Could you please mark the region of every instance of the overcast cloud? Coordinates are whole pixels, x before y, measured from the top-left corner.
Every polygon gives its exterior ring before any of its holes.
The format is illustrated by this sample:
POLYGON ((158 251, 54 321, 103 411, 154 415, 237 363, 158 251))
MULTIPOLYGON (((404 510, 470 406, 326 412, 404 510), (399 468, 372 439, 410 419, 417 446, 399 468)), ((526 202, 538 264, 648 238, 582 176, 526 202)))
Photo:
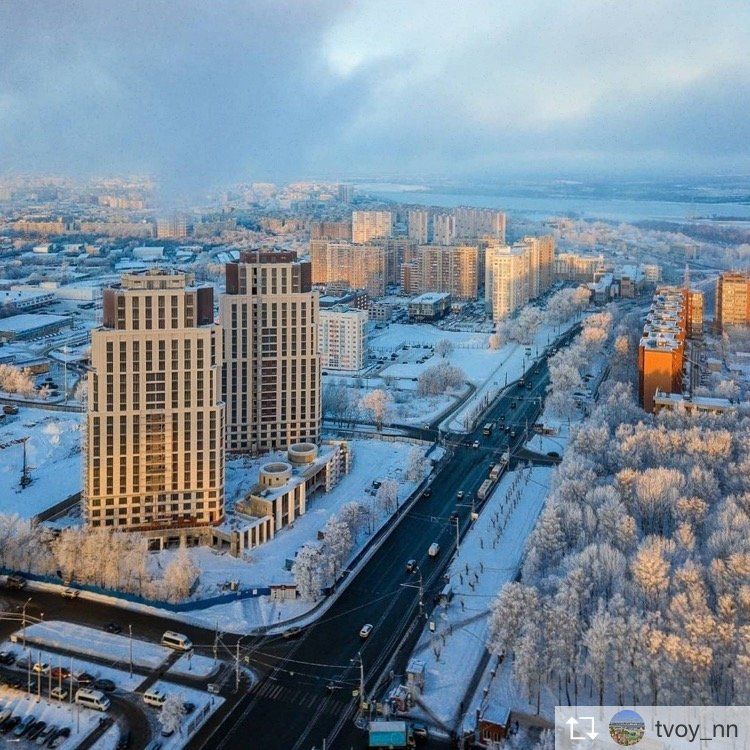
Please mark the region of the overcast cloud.
POLYGON ((750 168, 750 2, 569 1, 401 0, 242 2, 4 2, 0 5, 0 170, 60 171, 79 175, 149 171, 180 192, 241 179, 441 174, 446 175, 597 172, 747 172, 750 168))

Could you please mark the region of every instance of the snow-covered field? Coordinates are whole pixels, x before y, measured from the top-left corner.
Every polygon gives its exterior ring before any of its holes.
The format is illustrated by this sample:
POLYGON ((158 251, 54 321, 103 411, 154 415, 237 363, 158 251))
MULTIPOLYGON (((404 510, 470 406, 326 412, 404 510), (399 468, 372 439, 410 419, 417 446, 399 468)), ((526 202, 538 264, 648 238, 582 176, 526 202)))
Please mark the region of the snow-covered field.
POLYGON ((0 423, 0 443, 4 444, 27 436, 27 459, 33 483, 24 489, 20 488, 19 482, 21 473, 23 449, 20 444, 8 447, 0 452, 0 514, 15 514, 27 519, 80 491, 82 487, 82 456, 81 447, 83 415, 77 413, 55 412, 32 408, 20 408, 18 414, 6 416, 0 423))
MULTIPOLYGON (((475 670, 480 663, 487 641, 490 605, 503 584, 514 579, 522 561, 526 540, 534 526, 544 504, 552 471, 548 468, 534 468, 510 472, 501 480, 478 519, 462 541, 460 553, 453 559, 448 573, 454 596, 447 606, 439 605, 429 618, 436 623, 434 634, 426 627, 412 655, 426 663, 425 686, 422 700, 432 713, 447 726, 453 726, 475 670)), ((413 711, 414 715, 425 715, 418 706, 413 711)))
MULTIPOLYGON (((174 651, 161 645, 136 639, 131 639, 127 636, 109 633, 73 623, 58 621, 46 621, 27 626, 25 630, 27 643, 72 651, 121 665, 128 665, 132 646, 132 656, 134 665, 150 669, 159 668, 174 651)), ((206 678, 216 670, 216 666, 211 658, 193 654, 189 660, 182 656, 169 670, 170 674, 206 678)), ((14 641, 16 645, 22 641, 23 628, 14 635, 14 641)))

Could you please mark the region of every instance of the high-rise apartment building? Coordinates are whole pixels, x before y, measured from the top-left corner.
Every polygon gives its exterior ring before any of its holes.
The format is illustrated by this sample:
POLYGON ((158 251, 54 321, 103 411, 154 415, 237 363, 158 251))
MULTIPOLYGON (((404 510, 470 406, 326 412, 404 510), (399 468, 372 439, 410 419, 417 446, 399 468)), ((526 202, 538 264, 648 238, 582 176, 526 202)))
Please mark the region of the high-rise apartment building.
POLYGON ((518 244, 511 247, 504 245, 496 245, 487 248, 485 262, 485 300, 495 322, 504 319, 529 301, 530 251, 528 245, 518 244))
POLYGON ((354 186, 346 184, 338 184, 338 200, 343 203, 349 204, 353 201, 354 195, 354 186))
POLYGON ((355 289, 366 289, 370 297, 384 296, 388 284, 397 282, 398 267, 397 260, 397 248, 391 244, 391 240, 377 241, 362 245, 340 242, 329 242, 320 240, 310 242, 310 256, 312 268, 312 280, 314 284, 326 285, 335 284, 355 289))
POLYGON ((176 213, 169 217, 158 219, 156 227, 157 238, 162 238, 177 239, 187 237, 188 233, 188 222, 187 217, 183 214, 176 213))
POLYGON ((698 373, 695 358, 690 356, 692 344, 690 338, 700 334, 703 304, 701 291, 669 286, 658 287, 647 315, 638 353, 639 398, 644 410, 653 412, 657 391, 663 394, 682 394, 684 383, 696 384, 698 373))
POLYGON ((389 211, 369 211, 359 210, 352 212, 352 241, 357 244, 365 244, 376 238, 384 238, 392 236, 393 230, 393 214, 389 211))
POLYGON ((477 246, 467 245, 450 246, 440 245, 420 245, 415 259, 408 263, 402 264, 401 272, 402 292, 406 294, 421 294, 429 292, 448 292, 454 300, 476 300, 478 292, 478 264, 479 250, 477 246))
POLYGON ((455 216, 451 213, 443 213, 434 215, 433 220, 433 243, 439 245, 449 245, 453 244, 456 238, 456 223, 455 216))
POLYGON ((413 209, 408 211, 408 235, 409 239, 413 240, 419 244, 428 244, 430 237, 429 229, 430 225, 430 214, 428 210, 413 209))
POLYGON ((725 327, 738 325, 747 326, 750 322, 750 273, 724 272, 719 277, 717 281, 715 305, 715 325, 719 331, 723 331, 725 327))
POLYGON ((605 264, 603 256, 578 255, 573 253, 560 253, 553 257, 554 278, 560 280, 577 281, 585 283, 596 281, 597 274, 604 273, 605 264))
POLYGON ((241 252, 239 261, 226 264, 226 293, 220 297, 220 321, 224 331, 223 393, 226 404, 227 450, 254 453, 287 448, 291 443, 308 441, 317 443, 320 435, 320 368, 317 342, 318 296, 311 288, 311 263, 300 259, 291 251, 253 250, 241 252))
POLYGON ((221 396, 222 334, 214 320, 212 287, 195 286, 187 274, 155 270, 142 274, 125 274, 120 284, 103 290, 103 325, 91 335, 91 373, 88 384, 84 499, 85 519, 88 526, 150 531, 199 528, 222 521, 224 504, 224 406, 221 396))
POLYGON ((318 329, 318 341, 321 360, 321 367, 335 370, 356 371, 361 370, 365 364, 365 328, 368 318, 368 311, 341 305, 320 310, 318 329))
POLYGON ((314 222, 311 226, 311 240, 330 240, 351 241, 352 235, 352 226, 351 221, 322 221, 320 222, 314 222))
POLYGON ((504 213, 497 210, 467 207, 459 207, 453 210, 453 215, 455 219, 455 236, 461 239, 475 239, 489 236, 504 245, 506 232, 506 217, 504 213))

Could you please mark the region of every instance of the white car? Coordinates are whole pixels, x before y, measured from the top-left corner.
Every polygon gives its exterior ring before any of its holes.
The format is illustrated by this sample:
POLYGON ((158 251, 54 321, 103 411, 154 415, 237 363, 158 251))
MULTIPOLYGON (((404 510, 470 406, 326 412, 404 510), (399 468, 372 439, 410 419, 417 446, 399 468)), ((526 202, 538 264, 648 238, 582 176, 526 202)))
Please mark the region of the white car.
POLYGON ((50 691, 50 698, 55 699, 61 701, 66 700, 68 696, 68 691, 64 688, 57 686, 50 691))
POLYGON ((373 624, 366 624, 360 629, 359 634, 360 638, 364 639, 368 638, 373 628, 373 624))
POLYGON ((166 692, 157 688, 151 688, 143 693, 143 699, 146 704, 160 709, 164 704, 167 696, 166 692))
POLYGON ((475 440, 472 445, 472 446, 474 449, 478 449, 480 446, 480 442, 477 440, 475 440))

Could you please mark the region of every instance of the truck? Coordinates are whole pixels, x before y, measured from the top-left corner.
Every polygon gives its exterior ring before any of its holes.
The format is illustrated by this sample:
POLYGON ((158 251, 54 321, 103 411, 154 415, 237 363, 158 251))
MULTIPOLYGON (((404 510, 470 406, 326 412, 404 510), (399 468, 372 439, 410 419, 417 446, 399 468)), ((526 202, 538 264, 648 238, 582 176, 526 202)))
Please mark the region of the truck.
POLYGON ((403 721, 372 721, 369 723, 368 742, 368 747, 373 748, 405 748, 409 746, 410 738, 407 723, 403 721))
POLYGON ((503 460, 493 465, 490 470, 489 475, 489 479, 496 481, 500 478, 506 469, 507 465, 503 460))
POLYGON ((477 492, 477 497, 479 500, 483 500, 487 498, 491 491, 495 483, 494 479, 489 479, 484 480, 477 492))
POLYGON ((487 422, 483 427, 483 435, 488 436, 490 436, 492 433, 493 426, 491 422, 487 422))

